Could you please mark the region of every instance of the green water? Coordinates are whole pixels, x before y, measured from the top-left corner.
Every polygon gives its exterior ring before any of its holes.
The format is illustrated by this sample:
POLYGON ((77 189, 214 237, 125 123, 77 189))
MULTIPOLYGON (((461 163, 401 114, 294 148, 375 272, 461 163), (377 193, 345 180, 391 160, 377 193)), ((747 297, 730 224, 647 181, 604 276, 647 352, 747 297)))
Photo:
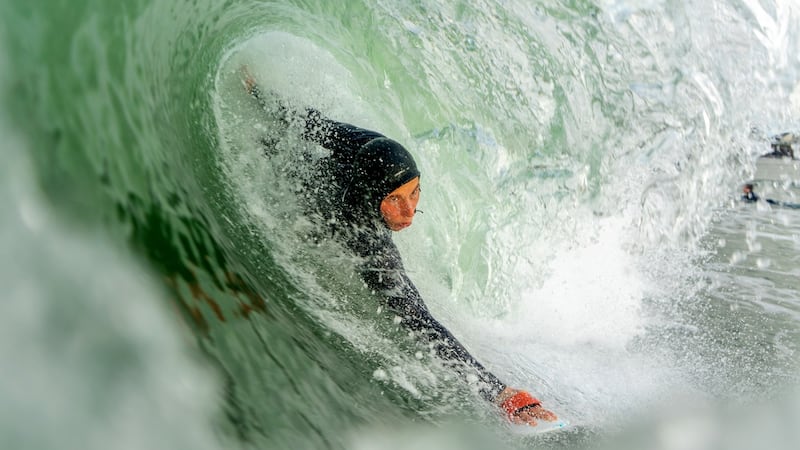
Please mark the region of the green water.
MULTIPOLYGON (((791 2, 715 2, 419 1, 28 1, 2 0, 0 28, 2 185, 2 282, 10 291, 4 312, 2 396, 8 407, 0 434, 14 448, 398 448, 587 447, 608 440, 636 448, 639 429, 652 438, 650 448, 680 448, 680 441, 657 438, 675 427, 694 443, 710 437, 660 412, 673 401, 766 403, 797 386, 799 218, 796 211, 738 210, 732 201, 770 133, 792 129, 797 120, 798 8, 791 2), (315 106, 334 118, 380 131, 409 146, 423 172, 423 212, 412 229, 395 235, 408 271, 432 311, 485 364, 510 384, 529 389, 575 426, 568 431, 536 437, 511 433, 500 416, 436 361, 423 356, 381 317, 332 244, 318 249, 303 240, 308 224, 296 216, 282 159, 264 159, 253 139, 269 125, 239 87, 241 65, 298 106, 315 106), (629 418, 648 419, 626 430, 629 418)), ((777 402, 759 417, 797 418, 796 401, 777 402)), ((723 422, 724 414, 700 409, 700 419, 723 422)), ((777 449, 798 436, 770 433, 777 449)))

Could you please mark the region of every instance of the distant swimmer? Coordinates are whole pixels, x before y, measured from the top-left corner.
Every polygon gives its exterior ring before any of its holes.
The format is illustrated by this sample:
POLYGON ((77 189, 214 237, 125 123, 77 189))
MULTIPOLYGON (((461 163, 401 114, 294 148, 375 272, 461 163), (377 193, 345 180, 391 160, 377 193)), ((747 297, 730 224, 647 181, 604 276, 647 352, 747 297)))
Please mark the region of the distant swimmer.
MULTIPOLYGON (((748 183, 743 186, 742 191, 741 200, 747 203, 754 203, 762 200, 754 191, 754 186, 752 183, 748 183)), ((770 205, 777 206, 785 208, 794 209, 800 209, 800 204, 787 202, 777 201, 773 199, 767 198, 763 200, 763 201, 770 205)))
POLYGON ((741 199, 746 202, 750 203, 751 202, 755 202, 759 200, 759 198, 754 191, 754 185, 749 183, 743 186, 741 199))
POLYGON ((409 227, 414 219, 421 193, 420 172, 411 154, 399 143, 379 133, 328 119, 317 110, 291 111, 274 96, 263 93, 247 70, 243 68, 245 89, 266 111, 271 104, 284 124, 295 123, 302 125, 302 137, 318 144, 331 152, 328 156, 306 159, 310 176, 304 179, 304 197, 309 199, 309 210, 320 219, 321 226, 327 227, 359 260, 358 272, 362 280, 381 300, 382 305, 397 315, 401 324, 417 338, 429 345, 444 362, 466 380, 477 380, 481 396, 499 407, 512 423, 536 425, 537 420, 554 421, 558 418, 528 392, 507 386, 475 359, 455 337, 430 314, 419 292, 407 275, 391 234, 409 227))

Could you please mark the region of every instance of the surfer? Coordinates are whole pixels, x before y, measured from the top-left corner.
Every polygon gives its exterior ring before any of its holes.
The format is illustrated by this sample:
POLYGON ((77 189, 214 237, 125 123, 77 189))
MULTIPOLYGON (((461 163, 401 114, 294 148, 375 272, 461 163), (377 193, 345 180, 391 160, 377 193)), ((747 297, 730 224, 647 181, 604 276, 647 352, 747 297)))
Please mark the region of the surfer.
POLYGON ((244 69, 244 87, 263 109, 275 112, 284 124, 297 123, 301 126, 303 138, 317 143, 330 151, 330 155, 316 160, 308 159, 310 176, 305 179, 305 193, 311 193, 310 208, 320 221, 328 226, 358 258, 361 278, 369 289, 382 297, 385 306, 399 317, 399 323, 432 348, 441 359, 466 379, 477 379, 481 396, 501 408, 512 423, 536 425, 537 420, 555 421, 557 417, 526 391, 509 387, 477 361, 453 335, 430 314, 420 294, 405 272, 399 252, 392 239, 392 233, 411 226, 420 196, 420 172, 411 154, 400 144, 376 132, 325 118, 318 110, 291 111, 274 96, 262 93, 252 76, 244 69))
POLYGON ((757 202, 759 199, 758 195, 754 191, 754 185, 750 183, 746 183, 742 188, 742 193, 741 197, 742 201, 749 203, 753 202, 757 202))
MULTIPOLYGON (((743 185, 741 199, 744 203, 754 203, 762 200, 760 196, 755 193, 753 183, 748 183, 743 185)), ((763 201, 770 205, 791 209, 800 209, 800 204, 780 201, 769 198, 765 198, 763 201)))

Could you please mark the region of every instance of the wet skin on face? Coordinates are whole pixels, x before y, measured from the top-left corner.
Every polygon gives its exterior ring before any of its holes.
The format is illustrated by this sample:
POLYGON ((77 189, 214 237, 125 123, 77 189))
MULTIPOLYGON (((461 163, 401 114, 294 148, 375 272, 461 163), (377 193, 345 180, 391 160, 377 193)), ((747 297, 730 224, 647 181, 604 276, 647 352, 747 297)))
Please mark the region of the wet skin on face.
POLYGON ((411 225, 419 199, 420 191, 419 176, 404 184, 393 191, 384 198, 380 205, 380 210, 387 227, 394 231, 399 231, 411 225))

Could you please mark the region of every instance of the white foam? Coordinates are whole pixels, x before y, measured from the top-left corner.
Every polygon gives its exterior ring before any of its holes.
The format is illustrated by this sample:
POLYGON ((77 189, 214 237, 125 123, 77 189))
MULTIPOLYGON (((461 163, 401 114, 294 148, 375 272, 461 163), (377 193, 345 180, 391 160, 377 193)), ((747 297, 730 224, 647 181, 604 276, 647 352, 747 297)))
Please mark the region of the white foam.
POLYGON ((539 267, 529 267, 531 271, 545 270, 549 273, 542 286, 528 286, 522 289, 520 296, 520 307, 516 308, 515 321, 532 323, 539 337, 564 345, 590 344, 613 348, 624 348, 630 339, 642 331, 641 303, 644 289, 632 257, 623 249, 625 244, 621 219, 601 219, 596 224, 596 237, 587 246, 574 246, 566 243, 564 249, 556 252, 555 258, 539 267))

